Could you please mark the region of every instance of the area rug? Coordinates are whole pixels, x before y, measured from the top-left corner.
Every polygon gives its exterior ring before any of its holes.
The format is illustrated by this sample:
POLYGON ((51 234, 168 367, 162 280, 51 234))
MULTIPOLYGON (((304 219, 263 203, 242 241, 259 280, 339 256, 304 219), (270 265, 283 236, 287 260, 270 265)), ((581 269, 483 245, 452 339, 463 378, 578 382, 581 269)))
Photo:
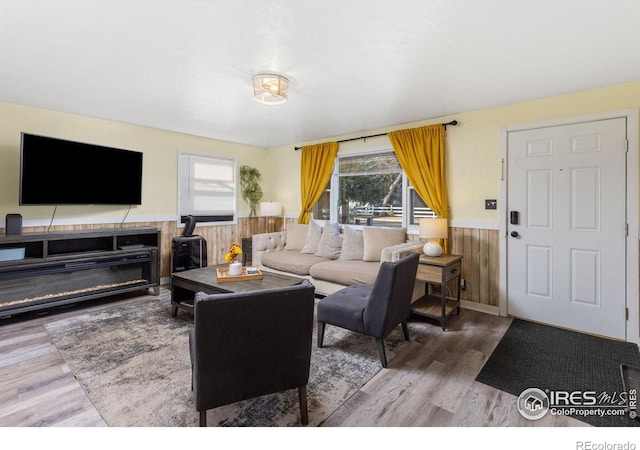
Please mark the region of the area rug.
MULTIPOLYGON (((107 424, 116 427, 135 426, 140 427, 157 426, 176 427, 197 426, 198 418, 191 389, 191 372, 188 348, 188 327, 192 318, 183 312, 171 318, 169 298, 160 298, 108 309, 50 323, 45 326, 59 352, 107 424)), ((309 426, 319 426, 323 421, 381 369, 374 339, 328 325, 325 334, 325 347, 319 350, 316 345, 316 331, 314 326, 310 380, 307 387, 309 419, 309 426)), ((252 426, 256 427, 299 426, 299 406, 296 389, 240 402, 208 411, 207 422, 209 426, 252 426)), ((392 358, 405 344, 399 327, 386 340, 388 357, 392 358)))
MULTIPOLYGON (((565 391, 569 392, 588 391, 597 393, 597 403, 612 407, 616 407, 624 403, 622 378, 620 368, 620 364, 640 365, 640 354, 636 345, 556 328, 518 319, 514 319, 509 328, 476 378, 480 382, 517 396, 529 388, 537 388, 543 391, 565 391)), ((568 415, 595 426, 639 426, 640 422, 630 418, 628 414, 613 417, 585 416, 578 413, 568 415)))

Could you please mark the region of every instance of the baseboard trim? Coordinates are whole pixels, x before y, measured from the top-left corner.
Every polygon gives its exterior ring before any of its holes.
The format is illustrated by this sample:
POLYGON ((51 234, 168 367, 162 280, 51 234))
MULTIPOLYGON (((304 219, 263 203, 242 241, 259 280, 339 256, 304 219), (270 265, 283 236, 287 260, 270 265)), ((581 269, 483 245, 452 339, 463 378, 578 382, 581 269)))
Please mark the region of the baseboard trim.
POLYGON ((499 307, 490 305, 482 304, 466 300, 461 300, 461 304, 460 306, 464 309, 466 309, 498 316, 499 316, 499 307))

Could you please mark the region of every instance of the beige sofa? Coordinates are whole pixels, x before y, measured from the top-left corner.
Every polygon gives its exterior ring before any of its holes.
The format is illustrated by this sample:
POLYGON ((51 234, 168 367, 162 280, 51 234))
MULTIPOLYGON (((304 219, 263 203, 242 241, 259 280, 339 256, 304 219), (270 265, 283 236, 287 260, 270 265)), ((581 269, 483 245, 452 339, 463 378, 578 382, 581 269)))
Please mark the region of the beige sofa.
POLYGON ((287 231, 258 234, 252 237, 252 264, 261 270, 295 276, 310 280, 315 286, 317 295, 329 295, 350 284, 373 284, 381 262, 399 260, 406 252, 420 249, 423 244, 417 241, 406 242, 406 229, 375 227, 364 227, 360 230, 350 226, 339 227, 335 224, 313 222, 309 225, 287 224, 287 231))

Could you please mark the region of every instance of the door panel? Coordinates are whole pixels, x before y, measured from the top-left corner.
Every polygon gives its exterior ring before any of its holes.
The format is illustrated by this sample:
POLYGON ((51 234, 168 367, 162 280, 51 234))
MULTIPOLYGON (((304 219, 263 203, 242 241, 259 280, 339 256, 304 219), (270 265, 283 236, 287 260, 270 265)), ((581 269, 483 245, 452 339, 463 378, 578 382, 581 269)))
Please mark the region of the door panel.
POLYGON ((626 257, 626 122, 624 118, 512 132, 508 133, 508 210, 521 212, 519 224, 508 224, 507 258, 508 270, 507 290, 508 312, 513 316, 601 335, 625 339, 626 281, 625 277, 626 257))
POLYGON ((553 199, 552 172, 549 170, 533 170, 528 172, 527 201, 527 209, 526 216, 528 219, 528 226, 538 228, 550 229, 552 225, 552 209, 553 199))
POLYGON ((572 205, 572 230, 591 231, 595 232, 599 231, 600 215, 600 169, 596 167, 588 168, 572 169, 571 203, 572 205))
POLYGON ((528 295, 552 299, 552 253, 551 248, 547 247, 530 245, 532 246, 527 246, 527 291, 528 295))
POLYGON ((585 304, 593 306, 600 306, 600 252, 584 250, 576 250, 572 250, 571 268, 572 272, 571 279, 572 283, 571 290, 572 294, 571 299, 572 302, 585 304))

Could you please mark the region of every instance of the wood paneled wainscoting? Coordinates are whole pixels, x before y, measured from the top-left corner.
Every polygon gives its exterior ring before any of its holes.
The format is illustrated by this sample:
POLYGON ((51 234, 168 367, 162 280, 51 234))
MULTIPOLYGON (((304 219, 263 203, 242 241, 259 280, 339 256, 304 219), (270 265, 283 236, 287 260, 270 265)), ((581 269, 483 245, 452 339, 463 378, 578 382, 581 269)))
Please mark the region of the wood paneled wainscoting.
POLYGON ((497 315, 499 310, 499 230, 451 227, 449 231, 449 245, 450 253, 463 255, 463 266, 462 271, 465 282, 464 289, 461 294, 464 306, 486 312, 490 312, 497 315))
MULTIPOLYGON (((462 277, 464 281, 464 287, 461 293, 461 307, 499 315, 499 230, 458 227, 449 227, 449 253, 463 256, 462 265, 462 277)), ((455 286, 451 285, 447 287, 452 296, 455 291, 455 286)), ((409 239, 418 240, 418 236, 412 235, 409 239)))
MULTIPOLYGON (((463 256, 463 277, 465 281, 465 288, 462 292, 463 307, 498 314, 499 300, 499 230, 451 227, 449 231, 449 252, 463 256)), ((255 234, 282 230, 286 223, 298 222, 293 218, 243 217, 238 219, 238 224, 207 226, 196 226, 194 233, 203 237, 207 240, 208 261, 209 265, 224 263, 224 257, 232 242, 240 243, 242 237, 249 237, 255 234)), ((165 278, 170 276, 172 239, 182 234, 182 228, 177 226, 176 221, 163 221, 159 222, 134 222, 121 225, 125 227, 155 227, 162 231, 161 255, 161 277, 165 278)), ((117 227, 121 224, 107 223, 102 224, 52 226, 50 231, 86 230, 117 227)), ((46 232, 48 227, 24 227, 23 232, 46 232)), ((416 235, 408 237, 412 239, 417 239, 416 235)))

